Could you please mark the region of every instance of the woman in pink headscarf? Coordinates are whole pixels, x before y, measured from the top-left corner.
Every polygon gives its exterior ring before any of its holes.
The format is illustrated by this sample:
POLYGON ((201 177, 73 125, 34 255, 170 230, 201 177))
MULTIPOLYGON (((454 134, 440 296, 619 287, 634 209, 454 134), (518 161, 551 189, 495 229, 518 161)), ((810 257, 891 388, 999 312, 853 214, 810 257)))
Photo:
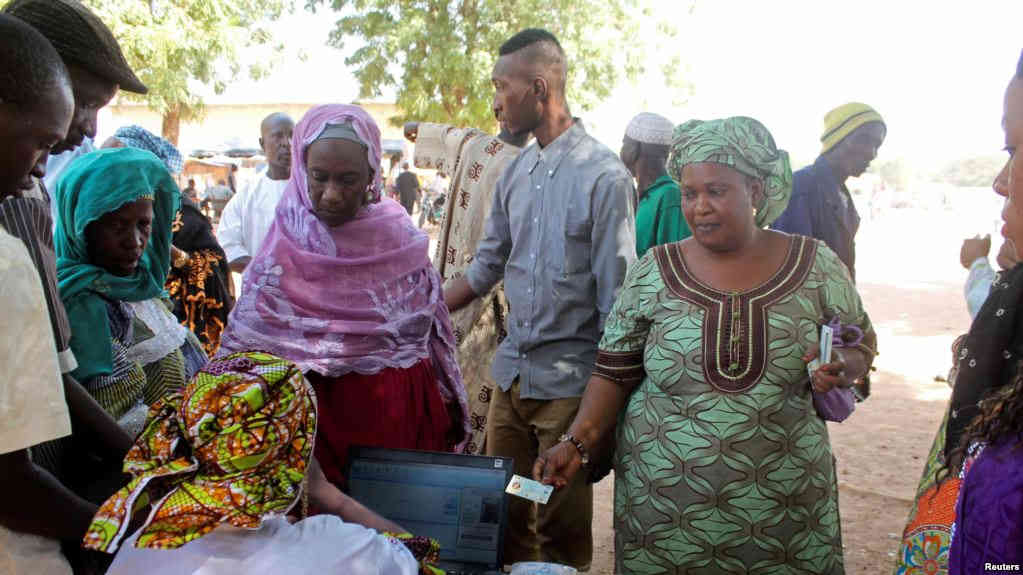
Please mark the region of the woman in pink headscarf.
POLYGON ((403 207, 391 199, 381 199, 380 132, 372 118, 358 106, 329 105, 312 108, 294 129, 291 177, 266 240, 244 273, 242 296, 233 310, 222 338, 220 355, 244 350, 264 350, 298 363, 314 386, 321 415, 315 453, 329 480, 341 486, 349 445, 363 445, 444 451, 460 448, 468 432, 466 397, 455 357, 455 343, 439 277, 428 256, 429 237, 413 224, 403 207))

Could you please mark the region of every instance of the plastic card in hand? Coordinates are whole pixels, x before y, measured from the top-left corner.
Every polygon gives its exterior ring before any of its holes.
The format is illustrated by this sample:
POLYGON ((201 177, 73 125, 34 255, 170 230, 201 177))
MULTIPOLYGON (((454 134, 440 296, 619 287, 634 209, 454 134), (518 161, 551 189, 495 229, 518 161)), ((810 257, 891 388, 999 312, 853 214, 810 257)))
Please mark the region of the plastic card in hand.
POLYGON ((547 503, 553 491, 553 486, 543 484, 517 475, 513 475, 505 491, 510 494, 520 497, 542 504, 547 503))
POLYGON ((822 325, 821 330, 819 346, 819 357, 808 363, 807 368, 808 374, 812 381, 813 374, 820 366, 831 362, 834 329, 828 325, 822 325))
POLYGON ((823 365, 831 362, 834 331, 832 327, 828 325, 821 326, 820 345, 820 360, 823 365))

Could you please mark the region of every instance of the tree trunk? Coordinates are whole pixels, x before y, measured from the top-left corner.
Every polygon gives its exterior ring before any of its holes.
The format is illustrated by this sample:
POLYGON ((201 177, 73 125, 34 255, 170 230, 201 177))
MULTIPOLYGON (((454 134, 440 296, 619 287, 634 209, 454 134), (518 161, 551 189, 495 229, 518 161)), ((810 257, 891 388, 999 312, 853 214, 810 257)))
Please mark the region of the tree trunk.
POLYGON ((180 125, 180 116, 181 110, 179 105, 171 108, 163 115, 162 122, 162 136, 176 147, 178 143, 180 125))

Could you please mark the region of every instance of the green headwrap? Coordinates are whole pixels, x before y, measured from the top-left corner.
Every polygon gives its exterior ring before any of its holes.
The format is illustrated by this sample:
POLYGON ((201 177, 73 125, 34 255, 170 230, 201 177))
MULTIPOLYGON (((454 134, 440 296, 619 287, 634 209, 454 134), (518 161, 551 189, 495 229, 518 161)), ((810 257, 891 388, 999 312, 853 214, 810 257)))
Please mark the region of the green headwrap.
POLYGON ((675 128, 668 168, 671 176, 681 183, 683 166, 694 163, 711 162, 726 165, 746 175, 763 181, 765 200, 763 206, 757 206, 756 223, 760 228, 768 226, 783 213, 787 206, 792 190, 792 173, 787 152, 778 149, 770 132, 757 120, 745 116, 707 121, 691 120, 675 128))
POLYGON ((180 193, 163 162, 150 152, 132 148, 98 150, 76 159, 58 181, 55 195, 58 208, 54 240, 57 259, 57 276, 60 294, 72 328, 71 348, 79 365, 72 375, 83 382, 99 375, 109 375, 112 371, 112 346, 105 299, 133 302, 160 296, 164 291, 165 279, 170 267, 171 226, 179 207, 180 193), (90 262, 86 241, 86 227, 104 215, 142 198, 153 200, 154 217, 150 240, 134 273, 127 277, 115 276, 90 262))

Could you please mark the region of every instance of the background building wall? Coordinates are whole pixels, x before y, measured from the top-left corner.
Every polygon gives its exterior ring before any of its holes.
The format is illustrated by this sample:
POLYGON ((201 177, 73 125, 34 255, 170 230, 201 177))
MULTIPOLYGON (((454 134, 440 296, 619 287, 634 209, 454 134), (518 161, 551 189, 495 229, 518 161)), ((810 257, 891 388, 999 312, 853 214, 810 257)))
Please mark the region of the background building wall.
MULTIPOLYGON (((187 155, 197 149, 220 149, 226 147, 258 148, 260 122, 268 115, 275 112, 285 112, 298 122, 306 112, 317 104, 309 103, 260 103, 256 104, 207 104, 205 115, 200 121, 182 122, 178 145, 183 154, 187 155)), ((158 113, 142 104, 123 102, 108 107, 104 112, 97 141, 101 143, 119 127, 131 124, 139 125, 156 134, 161 134, 162 118, 158 113)), ((403 139, 403 130, 390 124, 389 120, 398 114, 396 105, 386 102, 357 102, 376 120, 384 139, 403 139)))

